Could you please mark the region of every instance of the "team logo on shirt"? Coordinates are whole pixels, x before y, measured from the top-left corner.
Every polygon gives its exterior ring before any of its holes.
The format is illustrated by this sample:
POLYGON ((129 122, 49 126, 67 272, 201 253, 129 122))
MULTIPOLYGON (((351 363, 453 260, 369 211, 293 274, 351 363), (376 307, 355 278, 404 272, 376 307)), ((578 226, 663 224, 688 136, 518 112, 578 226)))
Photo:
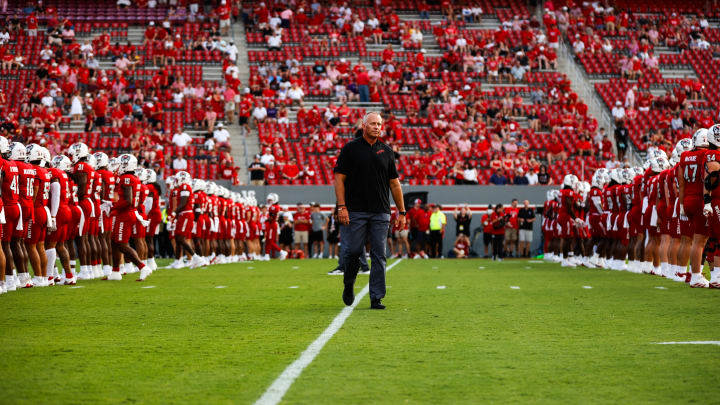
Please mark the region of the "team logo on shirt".
POLYGON ((377 151, 376 154, 378 154, 378 155, 384 152, 385 150, 383 149, 381 149, 377 151))

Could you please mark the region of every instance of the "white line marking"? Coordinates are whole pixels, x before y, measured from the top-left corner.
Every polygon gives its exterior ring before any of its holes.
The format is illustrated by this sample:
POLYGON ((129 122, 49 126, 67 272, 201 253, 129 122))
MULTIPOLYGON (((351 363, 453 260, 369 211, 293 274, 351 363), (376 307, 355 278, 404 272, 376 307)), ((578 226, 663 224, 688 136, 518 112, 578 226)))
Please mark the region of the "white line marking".
POLYGON ((525 269, 531 269, 531 266, 525 266, 525 269))
POLYGON ((667 290, 667 288, 662 286, 654 287, 657 289, 663 290, 667 290))
POLYGON ((291 286, 287 288, 291 289, 296 289, 300 287, 298 286, 291 286))
MULTIPOLYGON (((274 405, 280 402, 283 397, 296 379, 300 376, 302 372, 314 359, 326 344, 342 326, 358 304, 369 291, 369 285, 368 283, 356 297, 353 304, 342 309, 327 328, 323 331, 317 339, 311 343, 305 351, 292 363, 288 366, 255 403, 257 405, 274 405)), ((403 260, 399 259, 386 268, 387 272, 403 260)))
POLYGON ((297 266, 292 266, 292 269, 298 269, 301 267, 297 266))
POLYGON ((537 264, 543 263, 543 261, 539 260, 528 260, 528 263, 532 263, 537 264))
POLYGON ((479 266, 478 269, 482 269, 481 270, 486 268, 483 266, 479 266))
POLYGON ((592 289, 592 286, 584 286, 581 288, 586 289, 592 289))
POLYGON ((432 269, 437 269, 440 267, 434 266, 433 265, 432 269))
POLYGON ((444 289, 447 287, 443 285, 439 285, 441 286, 438 286, 435 288, 440 289, 444 289))
POLYGON ((254 267, 252 266, 248 266, 247 269, 254 269, 254 267))
POLYGON ((225 286, 224 286, 220 285, 222 286, 217 286, 214 288, 219 289, 223 289, 227 287, 225 286))
POLYGON ((147 289, 156 288, 154 287, 156 286, 152 285, 150 286, 144 286, 140 288, 147 289))
POLYGON ((518 286, 510 286, 511 289, 520 289, 520 287, 518 286))
POLYGON ((77 286, 71 286, 70 288, 74 289, 79 288, 84 288, 84 286, 79 286, 75 285, 77 286))
POLYGON ((720 341, 682 341, 678 342, 658 342, 654 344, 665 345, 716 345, 720 346, 720 341))

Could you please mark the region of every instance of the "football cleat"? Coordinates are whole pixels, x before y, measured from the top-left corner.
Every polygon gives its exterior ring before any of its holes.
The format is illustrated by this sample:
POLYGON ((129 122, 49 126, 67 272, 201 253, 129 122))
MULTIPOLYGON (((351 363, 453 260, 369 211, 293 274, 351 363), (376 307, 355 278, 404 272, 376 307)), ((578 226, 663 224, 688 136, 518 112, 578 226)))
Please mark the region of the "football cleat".
POLYGON ((281 250, 279 254, 279 259, 281 260, 285 260, 287 258, 288 254, 288 252, 284 250, 281 250))
POLYGON ((72 276, 71 278, 67 278, 67 275, 65 278, 64 285, 76 285, 77 281, 77 276, 72 276))
POLYGON ((689 284, 691 288, 709 288, 709 281, 700 273, 698 274, 692 274, 691 279, 689 284))
POLYGON ((120 281, 122 280, 122 276, 119 271, 112 271, 110 275, 107 277, 103 278, 103 280, 110 281, 120 281))
POLYGON ((135 281, 144 281, 152 272, 152 270, 148 267, 150 266, 144 266, 140 271, 140 273, 139 278, 135 281))

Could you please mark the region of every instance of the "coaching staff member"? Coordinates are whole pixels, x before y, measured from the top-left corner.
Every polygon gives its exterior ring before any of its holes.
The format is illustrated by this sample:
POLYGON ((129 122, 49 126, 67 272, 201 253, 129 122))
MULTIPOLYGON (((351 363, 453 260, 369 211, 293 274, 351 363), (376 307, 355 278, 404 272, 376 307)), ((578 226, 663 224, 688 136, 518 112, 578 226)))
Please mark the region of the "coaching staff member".
POLYGON ((354 301, 354 285, 359 266, 359 259, 367 240, 370 245, 371 267, 369 289, 372 309, 384 309, 381 299, 386 295, 385 275, 386 255, 386 242, 390 218, 389 192, 391 192, 399 211, 398 220, 400 229, 404 227, 406 213, 401 185, 399 181, 393 151, 389 146, 380 141, 383 131, 383 121, 379 113, 371 113, 365 115, 362 121, 362 136, 347 143, 341 151, 334 169, 335 177, 334 181, 339 221, 342 226, 340 232, 345 264, 343 300, 349 307, 354 301))

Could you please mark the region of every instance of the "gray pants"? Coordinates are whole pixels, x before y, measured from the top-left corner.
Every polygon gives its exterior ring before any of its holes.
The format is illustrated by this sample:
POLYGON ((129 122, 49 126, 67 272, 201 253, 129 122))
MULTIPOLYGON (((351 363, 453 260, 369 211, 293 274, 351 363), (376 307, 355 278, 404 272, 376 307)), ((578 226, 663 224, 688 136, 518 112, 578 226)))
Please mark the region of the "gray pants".
POLYGON ((390 215, 383 213, 349 212, 349 224, 341 228, 341 240, 343 248, 340 253, 344 256, 345 267, 344 272, 344 284, 352 286, 355 282, 359 267, 359 258, 364 252, 366 241, 370 243, 371 266, 369 288, 371 300, 384 298, 386 292, 385 277, 386 255, 386 246, 390 215))
MULTIPOLYGON (((338 269, 345 270, 344 264, 345 248, 346 244, 342 243, 340 245, 340 253, 338 257, 338 269)), ((366 251, 363 245, 363 251, 359 259, 359 265, 364 272, 369 271, 369 266, 365 255, 366 251)))

